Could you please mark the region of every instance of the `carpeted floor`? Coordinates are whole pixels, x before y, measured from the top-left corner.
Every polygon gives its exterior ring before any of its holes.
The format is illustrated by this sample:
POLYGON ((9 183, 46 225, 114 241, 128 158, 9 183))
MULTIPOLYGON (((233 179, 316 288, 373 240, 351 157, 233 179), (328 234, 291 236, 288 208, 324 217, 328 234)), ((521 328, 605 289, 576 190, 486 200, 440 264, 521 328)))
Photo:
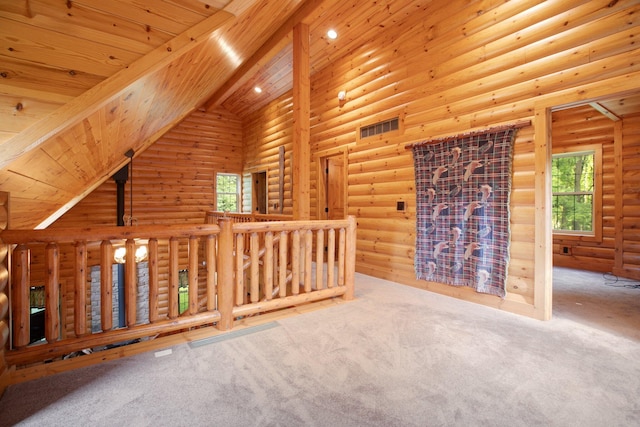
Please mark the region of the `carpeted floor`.
MULTIPOLYGON (((575 293, 564 300, 558 286, 554 293, 554 319, 548 322, 538 321, 358 274, 355 301, 281 320, 245 334, 231 335, 226 339, 176 346, 166 351, 144 354, 9 387, 0 404, 0 425, 59 426, 427 426, 640 426, 640 310, 630 317, 635 327, 618 328, 584 323, 571 309, 588 307, 587 299, 576 301, 575 293)), ((625 298, 640 301, 640 290, 633 290, 625 298)), ((602 275, 590 275, 587 279, 602 283, 602 275)))

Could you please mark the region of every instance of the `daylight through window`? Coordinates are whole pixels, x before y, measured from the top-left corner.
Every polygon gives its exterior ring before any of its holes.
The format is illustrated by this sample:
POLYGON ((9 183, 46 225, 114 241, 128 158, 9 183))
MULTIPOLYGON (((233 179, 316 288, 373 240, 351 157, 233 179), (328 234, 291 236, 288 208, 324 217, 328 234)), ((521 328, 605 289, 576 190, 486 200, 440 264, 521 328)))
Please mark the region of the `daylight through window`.
POLYGON ((221 211, 238 212, 239 210, 240 176, 236 174, 222 174, 218 173, 216 179, 216 195, 217 199, 216 210, 221 211))
POLYGON ((595 151, 582 151, 553 155, 552 162, 552 183, 553 211, 552 218, 554 231, 573 232, 592 233, 594 229, 595 157, 595 151))

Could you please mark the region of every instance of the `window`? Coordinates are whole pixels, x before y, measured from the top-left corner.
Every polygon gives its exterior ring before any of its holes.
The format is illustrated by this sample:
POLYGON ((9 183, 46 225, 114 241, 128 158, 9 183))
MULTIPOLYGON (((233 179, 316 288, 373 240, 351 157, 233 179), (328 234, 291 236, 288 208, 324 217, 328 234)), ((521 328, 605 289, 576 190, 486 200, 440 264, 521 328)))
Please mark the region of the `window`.
POLYGON ((221 211, 238 212, 239 210, 240 176, 236 174, 225 174, 219 173, 216 177, 216 210, 221 211))
POLYGON ((601 184, 600 180, 601 172, 601 146, 582 146, 579 151, 566 150, 562 153, 554 154, 552 158, 552 221, 554 233, 581 236, 595 236, 599 238, 601 225, 601 184))
POLYGON ((181 314, 187 310, 189 306, 189 289, 188 274, 188 270, 184 269, 179 271, 179 284, 178 291, 179 313, 181 314))

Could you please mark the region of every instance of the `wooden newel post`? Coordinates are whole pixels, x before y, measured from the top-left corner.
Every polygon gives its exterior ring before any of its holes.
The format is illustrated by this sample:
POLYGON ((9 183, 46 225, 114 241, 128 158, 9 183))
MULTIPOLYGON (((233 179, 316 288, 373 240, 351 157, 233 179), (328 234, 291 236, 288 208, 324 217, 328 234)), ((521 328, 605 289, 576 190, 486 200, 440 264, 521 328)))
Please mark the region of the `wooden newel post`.
POLYGON ((356 256, 356 229, 357 223, 354 216, 348 216, 348 224, 346 236, 345 272, 345 284, 347 289, 343 297, 344 300, 352 300, 354 296, 355 268, 356 256))
POLYGON ((13 253, 12 266, 11 297, 11 302, 13 322, 13 344, 14 348, 20 348, 29 344, 30 338, 30 300, 29 296, 30 270, 30 251, 25 245, 21 244, 16 247, 13 253))
MULTIPOLYGON (((234 317, 233 316, 233 296, 234 274, 233 233, 231 219, 220 219, 218 223, 221 229, 218 251, 219 256, 218 265, 218 309, 221 315, 220 321, 218 323, 217 328, 223 331, 230 330, 233 326, 234 317)), ((242 253, 238 253, 237 256, 241 257, 242 253)))

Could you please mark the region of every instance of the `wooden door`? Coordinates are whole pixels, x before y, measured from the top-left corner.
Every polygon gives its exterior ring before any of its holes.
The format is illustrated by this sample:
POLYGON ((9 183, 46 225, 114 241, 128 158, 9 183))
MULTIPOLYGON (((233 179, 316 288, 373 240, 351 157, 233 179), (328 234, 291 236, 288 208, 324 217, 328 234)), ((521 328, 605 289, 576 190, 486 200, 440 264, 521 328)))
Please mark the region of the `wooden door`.
POLYGON ((326 218, 331 220, 336 219, 344 219, 346 216, 345 183, 345 166, 343 156, 339 155, 326 158, 326 166, 325 170, 326 178, 326 218))
POLYGON ((259 172, 257 173, 252 173, 253 194, 253 213, 267 214, 267 181, 266 172, 259 172))

